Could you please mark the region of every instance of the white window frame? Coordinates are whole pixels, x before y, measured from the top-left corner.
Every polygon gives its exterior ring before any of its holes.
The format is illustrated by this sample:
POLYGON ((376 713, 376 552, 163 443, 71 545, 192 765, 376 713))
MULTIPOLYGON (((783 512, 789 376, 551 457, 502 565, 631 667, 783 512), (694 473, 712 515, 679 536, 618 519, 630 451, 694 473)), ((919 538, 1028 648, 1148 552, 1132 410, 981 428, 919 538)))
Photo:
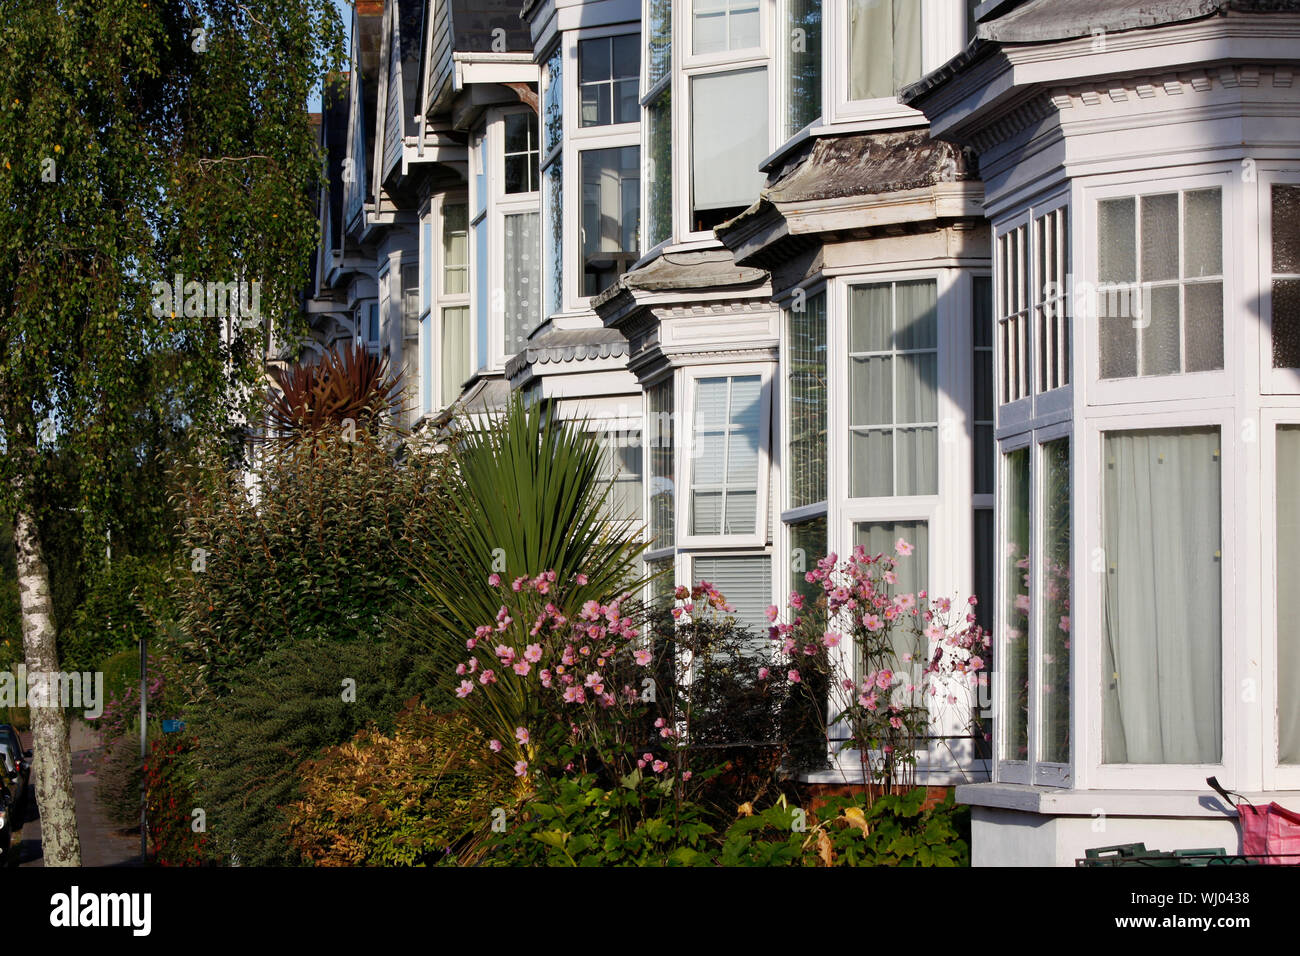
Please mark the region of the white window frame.
MULTIPOLYGON (((827 514, 830 497, 831 471, 831 434, 829 430, 830 408, 833 399, 830 387, 831 339, 831 325, 830 316, 832 291, 826 278, 800 284, 790 298, 801 293, 806 301, 823 294, 826 314, 827 361, 827 414, 828 430, 826 446, 826 492, 822 501, 796 507, 789 507, 791 486, 788 463, 790 459, 789 448, 790 431, 782 417, 778 427, 781 439, 775 446, 777 459, 781 466, 782 479, 778 488, 779 496, 777 511, 782 524, 796 524, 827 514)), ((789 325, 791 310, 789 301, 782 301, 779 337, 779 354, 781 358, 778 371, 777 395, 779 412, 783 417, 790 406, 789 377, 786 373, 789 363, 790 347, 789 325)))
POLYGON ((1073 232, 1079 242, 1072 248, 1076 289, 1095 289, 1098 272, 1098 204, 1104 200, 1167 194, 1213 188, 1221 189, 1223 238, 1224 360, 1222 370, 1110 379, 1100 378, 1100 329, 1095 316, 1096 304, 1091 300, 1086 307, 1074 296, 1075 354, 1086 356, 1087 398, 1088 405, 1142 404, 1165 401, 1232 396, 1242 358, 1241 334, 1233 334, 1234 316, 1238 315, 1232 304, 1241 301, 1243 244, 1246 240, 1238 213, 1244 200, 1239 165, 1216 164, 1203 172, 1168 178, 1137 178, 1134 173, 1083 189, 1073 232), (1088 279, 1087 285, 1080 285, 1078 278, 1088 279), (1088 331, 1080 342, 1080 330, 1088 331))
MULTIPOLYGON (((925 117, 916 110, 901 104, 895 96, 851 101, 848 90, 851 61, 848 9, 846 0, 826 0, 823 9, 823 120, 829 124, 848 123, 865 123, 864 128, 883 129, 926 122, 925 117)), ((919 0, 921 7, 922 76, 937 69, 965 47, 966 12, 965 4, 946 0, 919 0)))
MULTIPOLYGON (((646 148, 642 148, 642 162, 641 204, 643 227, 641 231, 641 254, 644 259, 654 251, 673 243, 678 233, 677 183, 680 172, 679 155, 681 151, 677 116, 679 109, 675 101, 681 87, 676 81, 680 42, 675 30, 671 30, 669 63, 666 73, 652 84, 650 76, 650 31, 652 0, 642 0, 641 40, 640 127, 646 131, 645 146, 648 146, 648 109, 666 90, 670 98, 669 115, 670 154, 671 160, 669 172, 672 194, 670 198, 670 221, 667 237, 648 247, 648 232, 644 225, 650 201, 646 148)), ((681 0, 672 0, 672 17, 675 21, 681 0)))
POLYGON ((493 238, 490 217, 492 203, 488 155, 490 151, 490 123, 485 123, 475 135, 471 136, 469 180, 469 216, 471 297, 471 372, 476 373, 490 368, 489 358, 492 354, 492 282, 493 238), (477 238, 479 227, 487 229, 487 261, 480 261, 477 238), (480 301, 477 292, 480 275, 486 275, 487 302, 480 301), (481 354, 479 330, 480 326, 486 327, 486 354, 481 354), (479 175, 484 175, 484 187, 480 196, 479 175))
POLYGON ((679 471, 682 478, 676 498, 677 547, 682 550, 703 551, 724 551, 730 549, 764 548, 768 540, 768 512, 771 489, 772 380, 775 370, 774 363, 734 363, 721 365, 693 366, 685 371, 682 390, 683 406, 679 411, 675 404, 675 418, 684 424, 678 437, 679 471), (696 442, 694 417, 697 387, 700 379, 756 376, 760 377, 760 410, 755 532, 747 534, 693 534, 689 531, 693 508, 691 497, 692 463, 696 442))
MULTIPOLYGON (((1300 764, 1282 764, 1279 759, 1280 745, 1278 718, 1280 660, 1277 597, 1280 588, 1289 584, 1278 579, 1276 506, 1278 486, 1277 477, 1277 430, 1279 425, 1300 425, 1300 408, 1292 406, 1287 408, 1266 408, 1261 411, 1260 431, 1261 467, 1260 482, 1261 490, 1258 525, 1261 529, 1261 580, 1266 596, 1263 612, 1265 617, 1259 629, 1262 640, 1257 666, 1243 675, 1242 679, 1252 681, 1259 687, 1259 739, 1263 741, 1262 767, 1264 790, 1300 790, 1300 764)), ((1252 526, 1251 514, 1246 514, 1246 526, 1252 526)), ((1271 268, 1271 261, 1263 263, 1265 269, 1271 268)), ((1248 669, 1252 660, 1243 662, 1248 669)))
POLYGON ((1038 292, 1044 287, 1043 277, 1038 275, 1036 225, 1047 214, 1065 210, 1069 250, 1063 279, 1069 296, 1077 273, 1079 224, 1068 191, 1061 191, 1038 203, 1020 210, 994 225, 992 247, 993 319, 995 434, 999 437, 1069 417, 1073 408, 1079 356, 1079 330, 1086 327, 1091 335, 1095 327, 1079 317, 1079 309, 1071 300, 1069 325, 1070 335, 1069 383, 1048 391, 1040 391, 1037 376, 1040 346, 1036 326, 1036 306, 1045 297, 1038 292), (1004 267, 1001 257, 1001 240, 1010 233, 1023 228, 1026 245, 1019 266, 1024 270, 1026 294, 1024 337, 1019 341, 1025 363, 1023 396, 1003 404, 1006 358, 1001 326, 1007 308, 1006 293, 1000 275, 1004 267))
POLYGON ((1225 780, 1240 780, 1251 760, 1245 749, 1245 716, 1239 700, 1248 637, 1238 624, 1245 609, 1239 601, 1237 579, 1249 555, 1239 554, 1237 505, 1242 490, 1237 473, 1243 451, 1233 409, 1222 407, 1195 407, 1137 414, 1120 411, 1088 417, 1079 431, 1072 449, 1074 516, 1074 563, 1075 585, 1071 620, 1077 640, 1072 641, 1072 742, 1076 756, 1076 786, 1080 789, 1126 789, 1205 790, 1205 778, 1214 774, 1225 780), (1215 764, 1104 764, 1103 696, 1105 681, 1102 647, 1106 563, 1103 537, 1104 435, 1115 432, 1216 426, 1220 431, 1221 519, 1222 762, 1215 764), (1092 555, 1103 556, 1099 571, 1092 555))
MULTIPOLYGON (((537 248, 539 284, 544 274, 542 267, 543 246, 541 228, 541 155, 542 118, 525 104, 496 108, 489 112, 487 157, 489 165, 488 183, 489 247, 489 302, 488 345, 491 370, 501 370, 515 353, 506 351, 505 332, 504 296, 496 293, 505 288, 505 220, 507 216, 530 212, 536 214, 539 223, 537 248), (508 194, 504 192, 505 153, 504 149, 505 115, 531 112, 538 120, 539 152, 538 189, 530 192, 508 194)), ((539 303, 536 321, 528 331, 530 335, 542 323, 543 289, 538 288, 539 303)))
MULTIPOLYGON (((639 23, 626 22, 620 24, 566 31, 561 38, 563 97, 562 144, 557 152, 561 157, 562 230, 566 247, 562 250, 561 311, 589 311, 594 296, 583 295, 581 244, 582 215, 581 164, 579 153, 589 150, 632 146, 638 149, 641 180, 638 191, 640 203, 645 201, 645 158, 641 143, 641 120, 645 112, 642 107, 637 122, 584 127, 579 126, 580 95, 578 76, 578 43, 584 40, 633 35, 639 36, 641 89, 644 87, 648 59, 645 39, 639 35, 639 23)), ((631 251, 639 256, 644 240, 644 227, 638 231, 638 248, 631 251)), ((649 5, 643 1, 643 19, 649 15, 649 5)), ((553 157, 543 157, 543 166, 549 166, 553 157)), ((674 0, 674 17, 680 1, 674 0)), ((678 39, 674 36, 674 49, 678 39)))
MULTIPOLYGON (((467 193, 463 189, 434 196, 430 216, 433 232, 429 253, 432 271, 431 309, 424 318, 429 322, 422 324, 422 332, 435 336, 426 352, 422 343, 422 355, 430 354, 429 387, 428 413, 445 409, 442 399, 444 384, 442 358, 443 326, 446 310, 461 307, 472 309, 473 275, 471 266, 466 273, 466 293, 449 293, 445 286, 445 264, 442 243, 445 210, 447 206, 463 204, 466 208, 466 222, 467 264, 472 260, 473 233, 469 223, 471 209, 467 193)), ((473 374, 473 327, 471 315, 469 362, 473 374)))
MULTIPOLYGON (((1273 185, 1300 187, 1300 165, 1293 162, 1288 164, 1279 163, 1276 168, 1257 168, 1258 239, 1260 323, 1260 370, 1261 392, 1268 394, 1300 394, 1300 369, 1274 368, 1272 364, 1272 286, 1273 282, 1272 259, 1272 221, 1271 194, 1273 185)), ((1225 308, 1225 335, 1228 318, 1225 308)))
POLYGON ((641 383, 642 415, 643 481, 643 514, 645 518, 646 534, 651 546, 643 555, 643 560, 649 562, 671 558, 680 552, 681 490, 681 464, 682 459, 681 434, 682 410, 680 406, 680 397, 682 393, 682 379, 677 370, 670 369, 665 373, 641 383), (673 484, 673 544, 655 549, 650 538, 651 490, 651 442, 654 431, 651 427, 650 391, 667 384, 673 392, 673 411, 670 416, 669 426, 672 445, 671 480, 673 484))
MULTIPOLYGON (((1005 543, 1009 538, 1006 493, 1009 486, 1007 457, 1013 452, 1028 449, 1030 465, 1029 517, 1031 546, 1036 530, 1034 507, 1034 452, 1032 432, 1027 431, 999 444, 997 452, 995 523, 997 541, 995 578, 996 604, 995 609, 994 670, 991 682, 991 691, 994 710, 994 731, 993 750, 995 778, 998 782, 1028 784, 1032 781, 1033 729, 1032 711, 1026 715, 1027 729, 1027 760, 1003 759, 1007 737, 1007 722, 1005 718, 1007 694, 1005 671, 1007 621, 1005 612, 1010 594, 1006 571, 1005 543)), ((1032 647, 1029 643, 1033 630, 1031 617, 1030 632, 1026 634, 1027 673, 1033 673, 1032 647)), ((1031 575, 1029 592, 1030 608, 1034 607, 1035 578, 1031 575)))

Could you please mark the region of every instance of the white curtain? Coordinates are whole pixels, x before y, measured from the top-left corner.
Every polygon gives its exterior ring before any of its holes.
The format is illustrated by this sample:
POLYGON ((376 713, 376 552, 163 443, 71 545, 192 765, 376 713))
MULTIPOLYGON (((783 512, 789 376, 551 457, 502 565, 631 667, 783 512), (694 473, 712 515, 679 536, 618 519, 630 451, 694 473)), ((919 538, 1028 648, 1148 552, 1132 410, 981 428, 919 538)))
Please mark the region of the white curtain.
POLYGON ((540 287, 541 283, 540 257, 539 214, 535 212, 504 215, 505 245, 505 354, 511 357, 523 348, 528 336, 540 322, 540 287))
POLYGON ((468 306, 443 309, 441 343, 441 406, 446 407, 458 398, 462 387, 470 372, 470 319, 468 306))
POLYGON ((1109 433, 1104 441, 1105 501, 1103 510, 1106 568, 1105 579, 1104 762, 1166 764, 1217 763, 1221 758, 1222 722, 1221 680, 1220 439, 1216 428, 1109 433))
POLYGON ((898 89, 921 77, 921 0, 849 0, 850 62, 850 99, 856 100, 893 97, 898 89))
POLYGON ((1277 514, 1277 571, 1275 592, 1277 596, 1277 644, 1278 666, 1277 704, 1279 763, 1300 765, 1300 426, 1279 426, 1277 433, 1277 490, 1275 495, 1277 514))
POLYGON ((767 118, 767 86, 766 69, 698 76, 691 80, 691 129, 693 210, 708 210, 748 206, 757 199, 766 177, 757 167, 769 152, 767 118))

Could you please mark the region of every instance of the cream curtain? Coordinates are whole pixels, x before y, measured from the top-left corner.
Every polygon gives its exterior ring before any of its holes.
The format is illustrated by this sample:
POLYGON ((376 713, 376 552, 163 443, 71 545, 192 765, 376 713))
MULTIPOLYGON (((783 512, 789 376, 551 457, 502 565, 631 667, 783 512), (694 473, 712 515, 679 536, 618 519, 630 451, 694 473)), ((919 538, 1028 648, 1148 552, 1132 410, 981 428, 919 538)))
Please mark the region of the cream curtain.
POLYGON ((1220 762, 1222 749, 1220 495, 1219 431, 1215 428, 1110 433, 1105 438, 1103 527, 1106 555, 1104 669, 1104 763, 1188 764, 1220 762))
POLYGON ((850 100, 858 100, 893 97, 900 88, 921 78, 921 21, 920 0, 848 0, 850 44, 850 100))
POLYGON ((1277 453, 1276 528, 1277 568, 1275 592, 1277 596, 1277 705, 1279 764, 1300 764, 1300 425, 1279 426, 1277 433, 1277 453))

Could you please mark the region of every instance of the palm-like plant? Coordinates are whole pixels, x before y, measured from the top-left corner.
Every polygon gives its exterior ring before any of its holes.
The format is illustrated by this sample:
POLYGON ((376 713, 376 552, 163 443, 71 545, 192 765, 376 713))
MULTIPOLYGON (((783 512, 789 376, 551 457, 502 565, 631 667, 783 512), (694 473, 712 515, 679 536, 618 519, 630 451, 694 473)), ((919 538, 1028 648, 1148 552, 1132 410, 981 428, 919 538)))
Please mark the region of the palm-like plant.
POLYGON ((357 428, 373 428, 383 425, 384 414, 401 392, 401 374, 389 375, 387 360, 371 353, 362 346, 354 344, 326 351, 318 365, 297 365, 288 370, 273 369, 271 374, 277 388, 272 393, 266 415, 265 441, 280 445, 294 445, 307 436, 314 436, 328 426, 346 428, 349 421, 357 428))
POLYGON ((585 581, 555 598, 575 610, 588 600, 607 601, 646 583, 640 558, 646 547, 632 521, 612 521, 605 510, 612 484, 601 477, 603 448, 589 437, 583 422, 561 421, 540 404, 529 407, 516 395, 506 410, 477 425, 464 420, 451 452, 455 466, 448 490, 449 507, 441 549, 444 559, 416 568, 424 594, 411 620, 412 637, 429 646, 450 684, 451 668, 465 659, 465 642, 478 626, 495 622, 502 593, 487 582, 495 572, 504 582, 553 570, 561 583, 585 575, 585 581))

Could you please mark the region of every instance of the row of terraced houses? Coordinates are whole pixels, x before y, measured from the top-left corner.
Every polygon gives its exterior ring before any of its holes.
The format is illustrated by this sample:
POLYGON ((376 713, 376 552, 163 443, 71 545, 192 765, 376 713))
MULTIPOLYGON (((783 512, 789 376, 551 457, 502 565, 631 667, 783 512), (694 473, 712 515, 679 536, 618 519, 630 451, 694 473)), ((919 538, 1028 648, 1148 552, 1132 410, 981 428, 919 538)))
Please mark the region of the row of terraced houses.
POLYGON ((319 128, 330 171, 308 304, 317 350, 360 341, 405 373, 410 434, 436 440, 457 410, 474 415, 500 408, 513 391, 603 435, 614 514, 644 523, 650 566, 682 585, 711 580, 757 630, 818 555, 914 544, 898 587, 979 600, 979 615, 996 634, 992 688, 993 739, 982 740, 937 714, 919 782, 953 787, 973 807, 975 864, 1070 864, 1086 847, 1142 841, 1158 849, 1237 845, 1233 817, 1204 784, 1210 775, 1256 799, 1300 802, 1300 77, 1300 1, 1286 0, 496 0, 356 0, 350 73, 326 94, 319 128))

